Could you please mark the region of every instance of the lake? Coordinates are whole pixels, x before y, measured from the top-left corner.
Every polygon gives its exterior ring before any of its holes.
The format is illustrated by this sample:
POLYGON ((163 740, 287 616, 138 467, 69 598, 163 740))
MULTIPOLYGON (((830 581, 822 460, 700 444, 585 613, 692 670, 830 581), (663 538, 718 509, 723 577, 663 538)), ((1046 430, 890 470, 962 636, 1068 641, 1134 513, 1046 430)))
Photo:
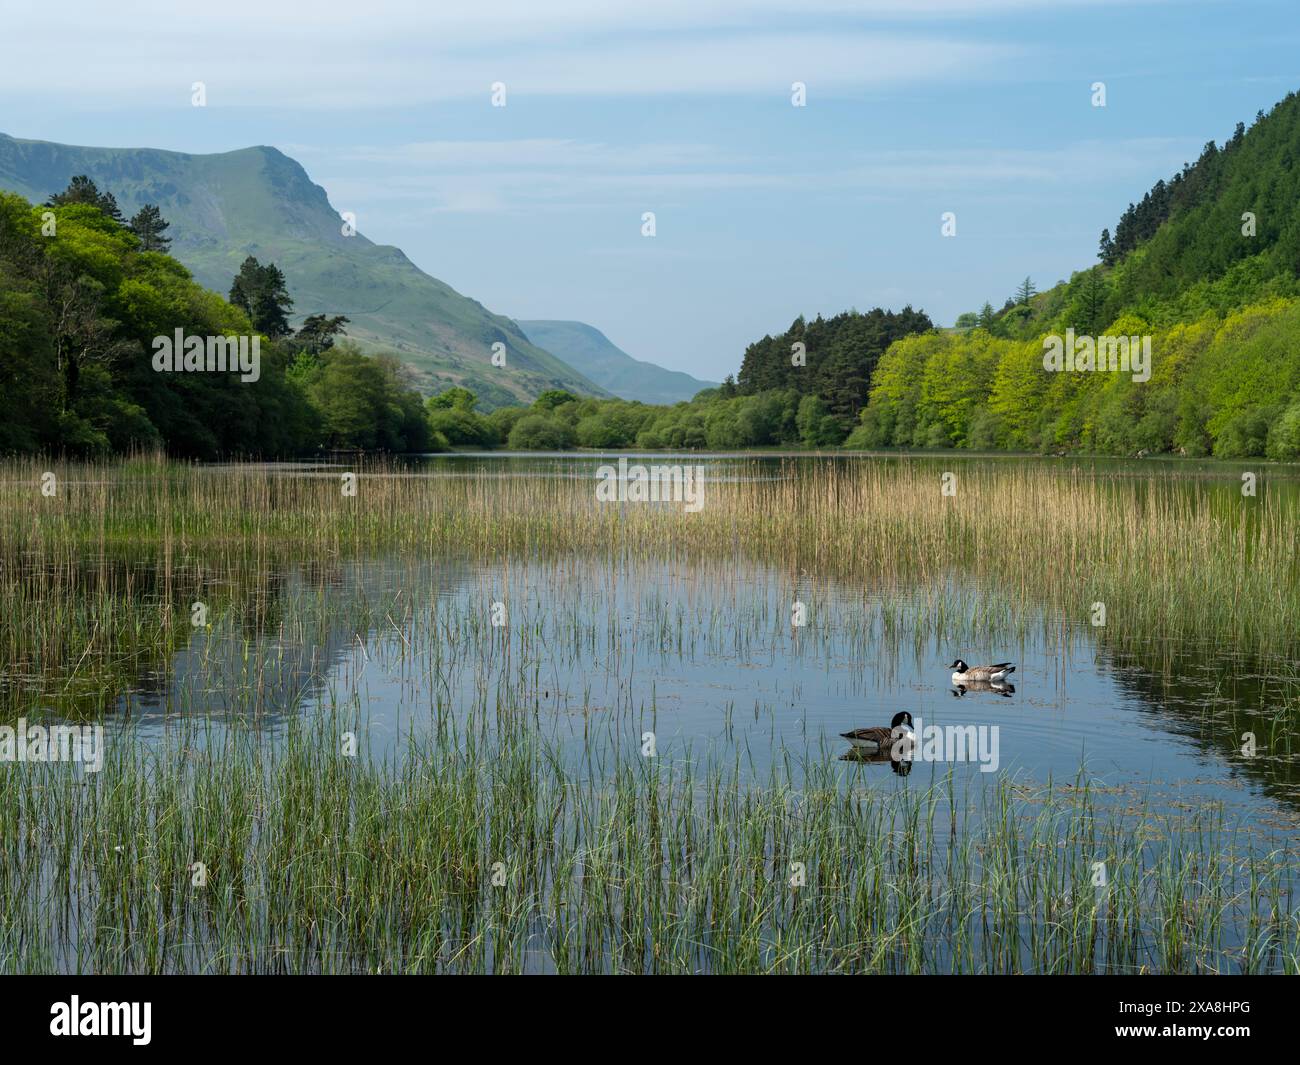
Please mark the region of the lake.
MULTIPOLYGON (((675 503, 595 502, 598 469, 618 455, 437 455, 358 472, 358 504, 382 481, 384 504, 323 532, 346 463, 186 468, 169 487, 164 467, 71 473, 62 491, 79 516, 3 560, 13 604, 63 597, 54 624, 83 625, 91 638, 57 669, 52 635, 30 649, 14 634, 2 687, 9 718, 102 724, 110 763, 88 789, 175 759, 203 764, 237 756, 246 767, 292 760, 304 726, 355 745, 359 761, 400 778, 453 749, 492 758, 523 743, 596 799, 643 771, 691 781, 692 803, 719 783, 796 806, 828 791, 889 817, 947 796, 950 807, 927 837, 932 848, 1005 831, 1006 795, 1036 811, 1084 796, 1088 815, 1132 834, 1141 855, 1163 840, 1165 862, 1225 852, 1231 865, 1208 879, 1223 897, 1214 917, 1191 917, 1193 949, 1173 970, 1285 969, 1300 800, 1294 717, 1299 692, 1294 641, 1268 640, 1294 602, 1295 569, 1267 561, 1300 507, 1297 470, 1216 463, 931 456, 628 456, 629 463, 702 466, 704 507, 694 516, 675 503), (1174 562, 1201 540, 1223 570, 1213 589, 1233 588, 1233 566, 1281 588, 1278 601, 1187 608, 1197 590, 1125 522, 1153 508, 1169 516, 1174 562), (901 773, 898 760, 853 758, 841 732, 889 723, 900 710, 912 714, 921 742, 901 773), (951 662, 1015 662, 1008 686, 953 685, 951 662), (1251 927, 1252 862, 1276 893, 1268 936, 1251 927), (82 523, 105 509, 160 535, 152 542, 82 523), (276 529, 221 515, 222 502, 287 516, 276 529), (462 517, 430 519, 401 510, 417 495, 430 508, 458 506, 462 517), (852 523, 897 519, 888 549, 852 523), (145 496, 172 492, 161 526, 145 496), (1174 591, 1137 587, 1147 566, 1174 591), (1049 526, 1033 492, 1063 508, 1049 526), (85 617, 70 624, 68 598, 85 597, 85 617), (1257 474, 1255 495, 1242 495, 1245 472, 1257 474), (989 561, 989 546, 1005 542, 1008 556, 989 561), (956 474, 956 497, 944 497, 946 473, 956 474), (1195 854, 1181 843, 1183 831, 1201 839, 1195 854), (1043 543, 1042 529, 1060 529, 1060 544, 1043 543)), ((1003 958, 976 932, 935 931, 927 915, 931 968, 1127 968, 1126 960, 1169 948, 1159 934, 1139 934, 1108 961, 1033 947, 1003 958)), ((516 946, 483 951, 479 968, 604 969, 615 965, 609 943, 579 963, 554 946, 535 912, 516 946)), ((96 861, 37 862, 44 890, 98 893, 96 861)), ((1061 897, 1080 905, 1072 877, 1100 892, 1124 874, 1113 851, 1062 873, 1061 897)), ((1134 873, 1133 917, 1178 879, 1152 860, 1134 873)), ((352 946, 331 958, 296 941, 299 968, 355 968, 352 946)), ((813 971, 844 968, 835 935, 819 924, 813 971)), ((61 969, 83 964, 66 941, 76 921, 50 933, 49 958, 61 969)), ((211 968, 210 954, 157 948, 159 968, 211 968)), ((1051 908, 1000 899, 1022 927, 1050 921, 1051 908)), ((380 937, 379 955, 409 958, 410 945, 394 927, 380 937)), ((698 945, 681 954, 688 969, 727 969, 698 945)), ((829 863, 844 845, 834 830, 812 847, 829 863)), ((549 863, 536 888, 553 895, 559 871, 549 863)), ((262 861, 254 817, 245 861, 262 861)), ((780 840, 765 834, 756 851, 772 861, 780 840)), ((907 970, 913 955, 889 957, 885 970, 907 970)), ((928 875, 952 891, 952 867, 928 875)))

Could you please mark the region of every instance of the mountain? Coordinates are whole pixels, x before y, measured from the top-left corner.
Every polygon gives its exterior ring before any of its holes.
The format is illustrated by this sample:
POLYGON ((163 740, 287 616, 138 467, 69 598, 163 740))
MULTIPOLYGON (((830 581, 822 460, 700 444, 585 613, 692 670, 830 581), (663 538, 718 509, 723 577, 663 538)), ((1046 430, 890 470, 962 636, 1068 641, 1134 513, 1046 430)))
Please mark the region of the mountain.
POLYGON ((616 346, 599 330, 582 322, 553 320, 529 320, 516 323, 533 343, 552 353, 596 384, 621 398, 652 404, 669 404, 689 400, 699 391, 716 386, 716 382, 703 381, 683 372, 669 370, 655 364, 635 359, 616 346))
POLYGON ((38 204, 65 187, 74 175, 85 174, 114 195, 127 218, 145 203, 157 204, 170 224, 171 253, 191 270, 197 282, 225 297, 243 259, 249 255, 278 264, 287 277, 295 323, 310 313, 344 314, 351 320, 346 332, 369 350, 390 350, 415 370, 419 388, 429 392, 459 383, 477 392, 486 408, 531 399, 550 387, 599 397, 609 394, 557 358, 529 341, 511 319, 496 314, 419 269, 396 247, 375 244, 360 234, 344 236, 341 216, 299 163, 272 147, 262 146, 215 154, 197 155, 151 149, 90 148, 0 136, 0 189, 13 191, 38 204), (491 365, 493 343, 505 344, 506 367, 491 365))

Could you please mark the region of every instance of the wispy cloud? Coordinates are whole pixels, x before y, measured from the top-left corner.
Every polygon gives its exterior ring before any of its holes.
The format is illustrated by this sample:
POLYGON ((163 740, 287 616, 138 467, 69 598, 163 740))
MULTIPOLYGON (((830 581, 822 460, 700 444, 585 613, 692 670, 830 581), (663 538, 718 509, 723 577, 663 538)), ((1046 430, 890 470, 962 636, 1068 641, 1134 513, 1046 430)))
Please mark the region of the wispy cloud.
POLYGON ((340 108, 397 107, 487 93, 494 81, 524 95, 603 95, 711 93, 785 93, 793 80, 805 81, 813 94, 978 74, 1017 55, 1017 47, 995 36, 986 42, 936 26, 925 16, 962 14, 974 18, 998 10, 1044 7, 1040 0, 877 2, 811 0, 796 13, 767 0, 616 5, 571 0, 543 3, 502 0, 467 10, 381 0, 363 5, 322 0, 305 18, 300 10, 242 0, 194 9, 130 0, 52 29, 42 12, 29 8, 12 16, 5 33, 11 45, 0 73, 0 93, 80 94, 91 107, 123 100, 186 104, 192 81, 205 82, 210 105, 340 108))
POLYGON ((380 200, 422 213, 573 209, 634 198, 644 203, 662 202, 663 198, 739 191, 784 190, 805 197, 910 197, 919 192, 943 192, 966 199, 1091 183, 1102 165, 1110 177, 1174 168, 1194 145, 1165 138, 1138 138, 1108 143, 1084 141, 1038 149, 986 149, 968 148, 842 153, 835 158, 804 158, 794 167, 786 156, 744 154, 697 144, 653 143, 624 146, 564 139, 535 138, 512 140, 448 140, 315 153, 310 166, 335 197, 355 202, 380 200))

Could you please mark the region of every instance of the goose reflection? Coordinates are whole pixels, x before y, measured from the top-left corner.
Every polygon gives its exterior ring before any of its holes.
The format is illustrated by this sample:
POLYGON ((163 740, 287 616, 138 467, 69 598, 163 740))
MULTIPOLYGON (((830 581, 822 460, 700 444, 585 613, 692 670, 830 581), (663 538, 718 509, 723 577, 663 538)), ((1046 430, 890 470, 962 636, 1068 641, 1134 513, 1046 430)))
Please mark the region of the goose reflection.
POLYGON ((901 776, 906 776, 910 774, 913 762, 910 756, 895 759, 889 751, 869 751, 860 747, 853 747, 839 756, 839 760, 872 765, 889 765, 895 774, 901 776))
POLYGON ((951 691, 952 696, 960 698, 970 693, 991 693, 1010 698, 1016 691, 1015 685, 1007 682, 1000 682, 969 680, 955 686, 951 691))

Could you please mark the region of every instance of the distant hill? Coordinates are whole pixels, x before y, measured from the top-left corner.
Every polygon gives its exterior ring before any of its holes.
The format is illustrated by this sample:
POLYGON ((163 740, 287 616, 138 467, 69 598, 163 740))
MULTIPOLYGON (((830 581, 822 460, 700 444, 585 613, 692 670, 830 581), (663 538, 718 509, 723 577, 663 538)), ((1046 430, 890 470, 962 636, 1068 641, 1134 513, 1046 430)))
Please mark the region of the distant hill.
POLYGON ((635 359, 616 346, 599 330, 582 322, 555 320, 530 320, 516 322, 531 341, 559 358, 596 384, 619 397, 651 404, 669 404, 689 400, 701 390, 716 387, 717 383, 701 380, 683 372, 669 370, 655 364, 635 359))
POLYGON ((531 399, 550 387, 587 395, 608 394, 568 365, 530 342, 511 319, 495 314, 419 269, 397 247, 377 245, 360 234, 343 237, 341 216, 299 163, 272 147, 253 147, 219 154, 197 155, 151 149, 90 148, 0 136, 0 189, 16 192, 37 204, 65 188, 73 175, 85 174, 114 196, 128 218, 145 203, 156 203, 171 224, 172 254, 192 271, 197 282, 225 297, 242 260, 249 255, 278 264, 287 277, 295 323, 310 313, 345 314, 351 321, 346 331, 366 347, 391 351, 416 370, 421 388, 431 392, 455 383, 477 391, 486 407, 531 399), (498 370, 490 361, 495 341, 506 346, 506 367, 498 370))

